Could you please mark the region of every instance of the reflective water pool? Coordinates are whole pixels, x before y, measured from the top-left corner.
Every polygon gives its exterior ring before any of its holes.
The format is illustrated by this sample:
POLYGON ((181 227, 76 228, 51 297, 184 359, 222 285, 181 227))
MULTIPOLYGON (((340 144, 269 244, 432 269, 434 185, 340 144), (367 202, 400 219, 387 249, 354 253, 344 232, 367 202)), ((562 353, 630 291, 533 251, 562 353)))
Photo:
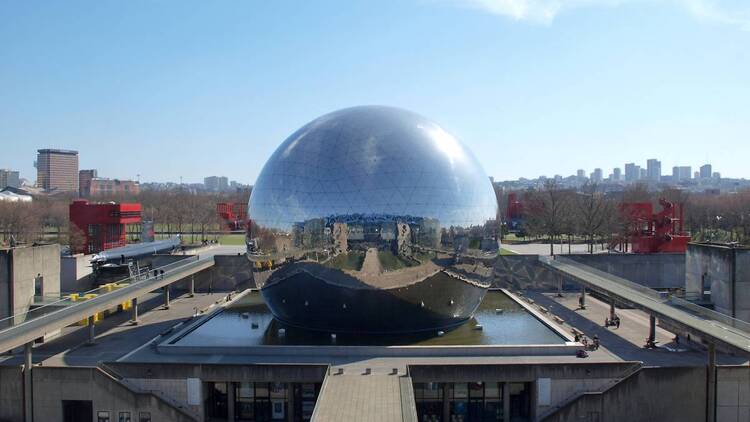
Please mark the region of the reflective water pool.
POLYGON ((537 344, 562 344, 565 340, 501 291, 489 291, 485 297, 474 317, 460 326, 440 335, 436 332, 403 335, 375 335, 337 334, 334 341, 329 333, 306 330, 288 326, 274 319, 259 293, 252 292, 177 340, 173 344, 183 346, 246 347, 268 345, 369 345, 373 346, 404 345, 502 345, 537 344))

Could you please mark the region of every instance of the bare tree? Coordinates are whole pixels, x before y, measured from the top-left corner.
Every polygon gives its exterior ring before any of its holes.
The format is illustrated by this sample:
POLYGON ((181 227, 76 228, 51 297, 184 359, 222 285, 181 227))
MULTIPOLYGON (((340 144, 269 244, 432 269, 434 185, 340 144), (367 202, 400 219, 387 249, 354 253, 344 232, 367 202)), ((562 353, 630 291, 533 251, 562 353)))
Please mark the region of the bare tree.
POLYGON ((527 226, 530 232, 541 234, 548 238, 550 245, 550 254, 554 256, 554 243, 556 238, 563 234, 566 216, 570 209, 570 191, 562 189, 554 180, 547 180, 541 190, 527 192, 526 202, 528 205, 528 213, 527 226))
POLYGON ((575 194, 573 204, 575 218, 579 232, 585 237, 588 247, 588 252, 593 255, 594 249, 595 239, 597 235, 603 236, 610 227, 610 222, 613 217, 615 209, 614 204, 605 197, 604 193, 596 183, 587 183, 582 187, 581 192, 575 194))

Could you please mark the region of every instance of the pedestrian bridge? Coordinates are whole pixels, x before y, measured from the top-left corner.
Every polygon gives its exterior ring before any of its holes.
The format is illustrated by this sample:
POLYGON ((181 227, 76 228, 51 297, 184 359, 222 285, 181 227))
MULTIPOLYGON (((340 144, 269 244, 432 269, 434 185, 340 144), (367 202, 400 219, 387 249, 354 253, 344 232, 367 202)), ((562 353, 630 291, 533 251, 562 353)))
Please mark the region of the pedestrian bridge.
POLYGON ((582 297, 585 301, 585 289, 590 289, 615 302, 639 309, 649 314, 652 318, 652 331, 655 317, 705 341, 711 345, 720 345, 735 351, 750 355, 750 324, 711 310, 707 309, 670 295, 663 295, 656 291, 622 278, 560 256, 553 257, 539 256, 540 262, 553 271, 577 282, 584 287, 582 297))
MULTIPOLYGON (((151 292, 170 285, 214 266, 214 256, 202 258, 195 256, 157 268, 159 274, 156 278, 150 274, 130 277, 117 283, 121 287, 113 291, 104 286, 81 294, 68 296, 55 301, 50 301, 25 313, 16 315, 0 320, 0 332, 0 353, 28 344, 39 338, 82 320, 89 319, 89 329, 93 331, 92 319, 94 315, 135 299, 133 310, 137 319, 137 298, 151 292), (76 297, 87 297, 82 301, 77 301, 76 297)), ((165 304, 168 304, 168 290, 165 289, 165 304)))

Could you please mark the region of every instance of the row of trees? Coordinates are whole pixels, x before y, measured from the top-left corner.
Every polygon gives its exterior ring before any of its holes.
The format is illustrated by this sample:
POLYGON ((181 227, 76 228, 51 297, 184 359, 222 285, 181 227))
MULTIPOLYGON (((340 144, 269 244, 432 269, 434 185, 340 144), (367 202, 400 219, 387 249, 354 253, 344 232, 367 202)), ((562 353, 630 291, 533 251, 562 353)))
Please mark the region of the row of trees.
POLYGON ((750 190, 745 190, 733 194, 723 195, 707 195, 690 197, 687 202, 689 206, 686 210, 686 223, 695 240, 706 241, 736 242, 744 244, 750 244, 750 190))
POLYGON ((656 213, 659 209, 658 202, 661 197, 677 205, 682 209, 684 230, 690 232, 694 241, 721 241, 750 243, 750 190, 721 194, 711 193, 689 194, 682 190, 670 189, 651 193, 643 185, 637 185, 619 194, 605 193, 601 187, 595 184, 587 184, 577 191, 562 188, 553 181, 548 181, 541 189, 524 192, 522 196, 524 205, 525 231, 530 236, 545 238, 550 244, 550 252, 554 253, 552 244, 582 240, 588 245, 589 252, 593 253, 595 244, 607 243, 611 246, 626 242, 632 227, 630 218, 622 211, 622 203, 652 202, 656 213))
MULTIPOLYGON (((95 199, 99 202, 136 202, 141 204, 143 219, 155 221, 156 231, 169 234, 186 233, 186 240, 191 242, 205 239, 211 234, 225 230, 216 211, 216 204, 220 202, 232 202, 247 203, 249 192, 227 194, 205 193, 193 193, 182 190, 172 191, 144 191, 137 195, 100 196, 95 199)), ((48 241, 69 244, 82 236, 69 227, 69 205, 76 197, 63 195, 35 197, 31 203, 0 201, 0 243, 8 245, 13 238, 18 242, 31 243, 39 241, 48 241)))
POLYGON ((597 240, 608 237, 613 233, 621 231, 620 227, 623 222, 618 218, 617 205, 613 200, 605 195, 598 185, 594 184, 585 185, 579 192, 562 188, 553 181, 548 181, 541 190, 527 191, 523 197, 525 217, 525 229, 528 235, 539 237, 546 237, 550 244, 550 253, 554 254, 553 244, 562 243, 564 239, 570 244, 574 238, 581 238, 585 240, 592 254, 597 240))

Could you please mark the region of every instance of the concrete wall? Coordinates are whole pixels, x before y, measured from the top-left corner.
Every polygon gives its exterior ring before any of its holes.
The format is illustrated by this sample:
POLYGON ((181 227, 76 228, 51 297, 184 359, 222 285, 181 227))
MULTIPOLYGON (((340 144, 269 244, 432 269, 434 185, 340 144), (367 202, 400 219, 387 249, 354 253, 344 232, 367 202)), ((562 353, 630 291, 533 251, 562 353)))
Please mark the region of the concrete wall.
POLYGON ((72 256, 65 256, 61 257, 61 271, 60 275, 61 285, 61 291, 66 293, 87 291, 93 288, 93 281, 92 268, 90 262, 92 255, 77 254, 72 256))
POLYGON ((676 289, 685 287, 685 272, 686 254, 577 254, 575 255, 565 255, 565 257, 606 272, 629 280, 647 287, 658 289, 676 289))
MULTIPOLYGON (((244 255, 214 255, 215 265, 211 268, 200 272, 195 275, 195 288, 197 292, 217 292, 239 290, 247 288, 255 288, 255 283, 253 277, 251 264, 244 255)), ((184 282, 175 283, 173 288, 183 291, 188 290, 188 280, 184 282)))
POLYGON ((0 421, 5 422, 23 421, 23 375, 21 367, 17 366, 12 366, 4 367, 0 366, 0 421))
POLYGON ((49 245, 22 247, 0 250, 0 318, 26 312, 33 303, 35 278, 39 273, 43 278, 43 296, 59 296, 60 290, 60 245, 49 245))
POLYGON ((203 413, 202 405, 188 405, 188 384, 187 379, 161 379, 139 378, 131 378, 126 381, 137 388, 142 391, 157 391, 165 397, 169 397, 173 402, 178 403, 188 409, 195 414, 199 415, 203 413))
POLYGON ((663 421, 704 422, 706 415, 706 367, 664 367, 662 368, 644 368, 635 374, 602 393, 585 394, 545 419, 543 421, 624 421, 663 421))
POLYGON ((545 290, 557 289, 560 282, 564 282, 564 288, 575 288, 576 284, 543 266, 538 259, 538 255, 501 255, 494 261, 494 270, 495 278, 493 287, 502 288, 545 290))
POLYGON ((688 247, 686 263, 686 295, 688 299, 702 299, 703 287, 709 287, 711 292, 711 301, 714 305, 716 311, 750 322, 750 249, 740 248, 732 248, 724 245, 706 244, 696 244, 690 243, 688 247))
POLYGON ((746 366, 737 366, 733 367, 717 367, 717 410, 716 408, 717 421, 728 422, 750 421, 750 369, 746 366))
POLYGON ((116 421, 118 412, 125 411, 131 412, 131 420, 137 420, 138 412, 145 411, 150 412, 153 421, 194 421, 195 419, 176 409, 166 402, 151 394, 136 392, 126 387, 118 381, 110 377, 97 368, 47 367, 35 367, 33 373, 34 421, 62 421, 62 400, 92 400, 94 417, 97 411, 110 411, 110 420, 116 421))
MULTIPOLYGON (((661 254, 647 255, 625 254, 572 254, 565 257, 651 288, 683 288, 685 281, 685 254, 661 254)), ((494 264, 495 280, 495 287, 510 287, 518 289, 546 290, 557 289, 561 279, 563 283, 563 289, 573 289, 578 288, 577 283, 549 270, 539 263, 537 255, 503 255, 498 257, 494 264)))

